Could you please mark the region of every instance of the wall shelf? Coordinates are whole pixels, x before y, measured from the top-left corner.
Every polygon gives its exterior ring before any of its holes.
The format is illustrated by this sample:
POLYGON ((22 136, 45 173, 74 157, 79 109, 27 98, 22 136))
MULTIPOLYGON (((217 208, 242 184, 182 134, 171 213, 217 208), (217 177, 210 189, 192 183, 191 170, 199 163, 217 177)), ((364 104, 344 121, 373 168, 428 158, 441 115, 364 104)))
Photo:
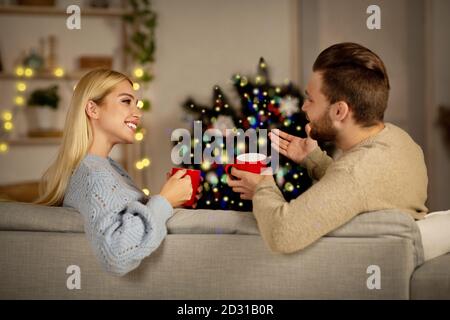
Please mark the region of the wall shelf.
MULTIPOLYGON (((51 31, 46 28, 45 20, 49 17, 60 19, 64 28, 65 24, 63 20, 70 16, 66 11, 69 4, 60 6, 28 6, 4 4, 0 5, 0 19, 10 18, 12 24, 24 23, 28 18, 41 19, 43 22, 40 30, 30 30, 36 34, 51 31)), ((117 36, 117 42, 122 56, 114 57, 115 60, 121 58, 121 62, 118 71, 123 71, 127 70, 127 57, 125 53, 125 48, 128 41, 126 23, 122 16, 133 13, 126 0, 121 0, 118 6, 107 8, 93 8, 86 6, 80 5, 81 17, 85 17, 103 19, 116 23, 120 23, 120 31, 115 33, 117 36)), ((8 68, 4 64, 2 73, 0 71, 0 82, 2 87, 6 84, 11 85, 16 81, 33 82, 33 85, 37 83, 58 82, 62 85, 66 85, 73 90, 73 84, 90 70, 65 70, 64 77, 57 77, 51 72, 46 72, 36 73, 32 77, 18 76, 15 72, 15 65, 8 68)), ((58 136, 38 136, 36 137, 24 136, 20 135, 6 137, 0 140, 7 143, 13 149, 22 149, 14 151, 23 152, 27 149, 52 148, 58 147, 62 142, 62 137, 58 136)), ((126 169, 138 184, 140 180, 142 173, 137 171, 133 165, 137 156, 133 152, 137 148, 127 145, 121 145, 114 150, 121 151, 114 159, 120 163, 126 169)), ((89 37, 96 39, 95 42, 102 38, 102 34, 98 32, 94 33, 87 33, 84 38, 89 37)), ((15 48, 8 48, 9 52, 15 48)), ((59 30, 54 30, 57 35, 59 30)), ((79 4, 76 0, 73 4, 79 4)), ((99 52, 99 56, 105 54, 99 52)), ((19 32, 16 36, 20 36, 19 32)), ((2 109, 0 106, 0 113, 2 109)))
POLYGON ((57 77, 52 74, 37 74, 30 77, 20 76, 10 73, 6 73, 0 72, 0 79, 2 80, 23 81, 44 80, 56 80, 54 81, 65 80, 70 81, 74 80, 78 80, 83 74, 83 73, 78 74, 76 73, 67 74, 61 77, 57 77))
MULTIPOLYGON (((66 8, 54 7, 23 6, 19 5, 2 5, 0 8, 0 14, 4 14, 35 15, 48 15, 63 16, 67 16, 66 8)), ((105 9, 99 8, 85 8, 81 7, 81 16, 114 17, 121 17, 128 12, 121 8, 109 8, 105 9)))

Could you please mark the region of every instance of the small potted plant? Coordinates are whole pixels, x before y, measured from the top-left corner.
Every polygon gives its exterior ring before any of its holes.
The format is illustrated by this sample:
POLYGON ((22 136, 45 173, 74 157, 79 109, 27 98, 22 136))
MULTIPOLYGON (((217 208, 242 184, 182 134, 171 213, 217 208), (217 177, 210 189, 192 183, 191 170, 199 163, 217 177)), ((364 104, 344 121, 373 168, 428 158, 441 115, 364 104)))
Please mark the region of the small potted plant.
POLYGON ((27 109, 28 127, 29 131, 50 131, 56 129, 57 125, 57 111, 60 98, 58 94, 58 86, 56 85, 43 89, 38 89, 33 91, 28 99, 27 104, 28 108, 27 109))

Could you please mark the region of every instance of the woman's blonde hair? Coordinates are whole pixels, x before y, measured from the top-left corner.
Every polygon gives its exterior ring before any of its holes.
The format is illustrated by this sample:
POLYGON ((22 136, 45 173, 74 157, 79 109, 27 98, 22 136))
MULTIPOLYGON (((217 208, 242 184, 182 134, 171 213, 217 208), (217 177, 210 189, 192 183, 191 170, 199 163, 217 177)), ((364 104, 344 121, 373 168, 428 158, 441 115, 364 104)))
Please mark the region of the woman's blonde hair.
POLYGON ((64 198, 65 192, 71 176, 73 172, 78 166, 81 161, 86 155, 93 141, 93 131, 88 117, 85 111, 86 104, 91 100, 100 105, 108 94, 114 90, 115 86, 125 80, 132 84, 132 81, 126 76, 121 73, 112 70, 102 69, 97 69, 89 72, 80 79, 75 88, 66 117, 64 130, 62 140, 57 157, 53 164, 46 170, 41 179, 39 185, 39 197, 32 203, 51 206, 61 206, 64 198))

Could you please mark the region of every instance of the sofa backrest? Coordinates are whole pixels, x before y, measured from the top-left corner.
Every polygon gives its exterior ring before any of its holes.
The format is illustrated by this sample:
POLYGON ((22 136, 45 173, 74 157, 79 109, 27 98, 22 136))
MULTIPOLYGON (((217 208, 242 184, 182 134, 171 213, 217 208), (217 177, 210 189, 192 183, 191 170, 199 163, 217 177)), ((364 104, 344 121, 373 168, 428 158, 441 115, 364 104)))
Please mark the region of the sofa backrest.
MULTIPOLYGON (((410 240, 415 249, 414 258, 416 267, 424 262, 420 231, 414 219, 409 214, 394 209, 362 213, 343 226, 329 233, 326 237, 357 238, 404 238, 410 240)), ((61 207, 51 207, 18 202, 0 202, 0 231, 36 231, 84 233, 84 222, 79 212, 71 208, 61 207)), ((167 222, 168 234, 235 234, 258 235, 259 233, 256 220, 251 212, 244 212, 200 209, 194 210, 193 209, 175 209, 175 215, 167 222)))

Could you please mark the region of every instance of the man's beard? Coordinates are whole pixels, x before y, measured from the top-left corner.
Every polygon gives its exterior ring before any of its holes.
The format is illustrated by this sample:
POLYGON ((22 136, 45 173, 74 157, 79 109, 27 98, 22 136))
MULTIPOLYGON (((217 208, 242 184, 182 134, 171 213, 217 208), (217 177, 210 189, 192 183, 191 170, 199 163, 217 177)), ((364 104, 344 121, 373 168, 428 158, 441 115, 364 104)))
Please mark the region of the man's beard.
POLYGON ((337 135, 337 130, 333 127, 332 122, 329 116, 328 109, 323 116, 318 120, 310 123, 311 130, 310 133, 310 137, 315 140, 323 142, 332 142, 336 141, 337 135))

